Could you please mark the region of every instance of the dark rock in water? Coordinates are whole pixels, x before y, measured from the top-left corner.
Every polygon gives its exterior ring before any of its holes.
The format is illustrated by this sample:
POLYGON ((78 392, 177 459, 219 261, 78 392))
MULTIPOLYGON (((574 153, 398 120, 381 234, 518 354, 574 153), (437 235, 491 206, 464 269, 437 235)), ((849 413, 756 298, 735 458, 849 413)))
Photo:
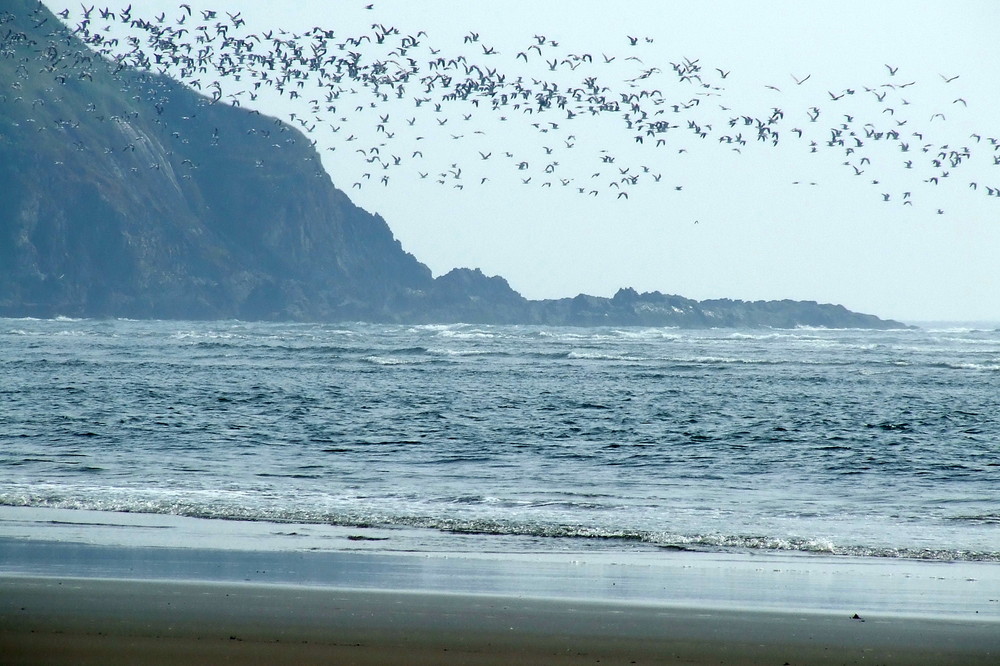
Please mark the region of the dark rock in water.
POLYGON ((749 302, 730 299, 698 301, 675 295, 666 295, 659 292, 638 293, 629 288, 620 290, 610 299, 582 295, 575 298, 531 303, 537 320, 566 325, 590 325, 674 326, 688 328, 738 327, 749 328, 770 327, 774 328, 815 327, 842 328, 904 328, 903 324, 869 315, 852 312, 839 305, 818 304, 812 301, 761 301, 749 302))
POLYGON ((101 59, 59 25, 55 16, 34 0, 9 0, 0 16, 0 316, 53 316, 212 319, 224 318, 297 320, 645 326, 815 326, 882 328, 903 326, 834 306, 799 302, 694 301, 681 297, 623 289, 611 299, 589 296, 528 302, 501 277, 488 277, 478 270, 456 269, 434 280, 429 269, 401 247, 382 218, 359 209, 330 180, 308 138, 280 120, 206 99, 167 77, 122 68, 101 59))

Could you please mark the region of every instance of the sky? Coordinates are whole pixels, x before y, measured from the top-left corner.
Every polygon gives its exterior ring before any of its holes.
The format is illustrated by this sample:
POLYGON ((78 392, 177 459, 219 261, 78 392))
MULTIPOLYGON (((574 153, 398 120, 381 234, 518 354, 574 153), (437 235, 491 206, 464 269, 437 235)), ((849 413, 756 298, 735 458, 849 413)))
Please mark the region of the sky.
MULTIPOLYGON (((403 245, 438 276, 459 265, 502 276, 527 298, 558 298, 584 293, 610 297, 621 287, 708 298, 814 300, 904 321, 1000 321, 1000 150, 990 139, 1000 139, 1000 53, 994 33, 1000 22, 1000 3, 991 0, 958 2, 868 1, 655 2, 532 1, 470 2, 379 0, 340 2, 217 1, 191 4, 188 26, 227 24, 232 35, 265 34, 309 46, 312 27, 332 30, 327 57, 358 53, 362 62, 402 67, 411 56, 419 70, 401 92, 384 87, 385 98, 347 80, 335 85, 314 75, 292 96, 254 78, 205 73, 196 78, 203 90, 218 79, 220 100, 286 119, 313 140, 334 183, 359 206, 384 218, 403 245), (593 83, 608 100, 632 96, 616 110, 550 108, 540 112, 529 103, 490 106, 496 97, 450 100, 444 79, 421 83, 417 79, 443 73, 463 81, 473 63, 510 93, 517 78, 535 94, 552 87, 561 93, 593 83), (398 33, 338 48, 348 37, 375 36, 393 27, 398 33), (466 59, 447 71, 429 63, 462 56, 466 59), (200 10, 216 11, 216 16, 198 22, 200 10)), ((132 2, 131 16, 177 22, 186 11, 177 2, 132 2)), ((45 0, 54 12, 68 8, 73 26, 83 8, 45 0)))

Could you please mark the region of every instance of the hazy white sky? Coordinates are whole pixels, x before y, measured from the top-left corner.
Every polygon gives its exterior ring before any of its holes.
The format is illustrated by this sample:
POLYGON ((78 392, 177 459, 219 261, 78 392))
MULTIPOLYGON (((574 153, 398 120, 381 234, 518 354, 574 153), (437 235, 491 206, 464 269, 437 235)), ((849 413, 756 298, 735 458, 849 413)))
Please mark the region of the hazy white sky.
MULTIPOLYGON (((346 45, 369 61, 414 57, 424 77, 433 57, 459 57, 539 91, 544 80, 566 91, 592 76, 611 96, 660 90, 640 102, 649 122, 665 121, 677 127, 638 143, 622 112, 567 116, 565 109, 534 113, 459 100, 432 107, 448 90, 409 83, 403 97, 384 100, 345 82, 340 98, 323 101, 332 88, 302 88, 299 100, 262 89, 255 104, 265 113, 306 119, 334 182, 364 209, 383 215, 404 246, 439 275, 459 265, 501 275, 529 299, 589 294, 611 296, 621 286, 706 298, 818 300, 901 320, 1000 320, 1000 195, 1000 151, 989 139, 1000 138, 1000 50, 994 33, 1000 18, 998 2, 839 1, 826 3, 784 2, 410 2, 399 0, 333 2, 217 1, 190 7, 216 10, 226 23, 226 9, 248 22, 232 33, 278 29, 300 34, 315 25, 335 31, 335 42, 381 31, 372 24, 400 29, 381 44, 346 45), (756 120, 773 117, 780 143, 759 142, 756 120), (674 67, 694 62, 701 80, 682 80, 674 67), (405 56, 389 52, 422 30, 426 32, 405 56), (898 138, 874 140, 865 131, 899 132, 898 138), (845 144, 829 146, 835 128, 845 144), (725 142, 741 133, 746 145, 725 142)), ((178 17, 180 2, 132 2, 133 15, 178 17)), ((224 81, 227 94, 247 84, 224 81)))

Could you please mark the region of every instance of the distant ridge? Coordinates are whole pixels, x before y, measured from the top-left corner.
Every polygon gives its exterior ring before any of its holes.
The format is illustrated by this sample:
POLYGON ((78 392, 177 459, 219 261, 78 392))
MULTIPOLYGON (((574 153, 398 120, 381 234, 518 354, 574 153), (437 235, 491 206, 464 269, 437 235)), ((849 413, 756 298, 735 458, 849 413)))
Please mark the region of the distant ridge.
POLYGON ((902 328, 901 323, 849 311, 841 306, 794 301, 695 301, 681 297, 622 289, 612 299, 589 296, 531 302, 510 288, 505 279, 461 268, 434 279, 429 269, 401 247, 382 218, 359 209, 331 181, 310 141, 294 127, 251 111, 212 102, 167 77, 120 68, 95 56, 35 0, 10 0, 0 20, 0 316, 291 320, 642 326, 902 328))

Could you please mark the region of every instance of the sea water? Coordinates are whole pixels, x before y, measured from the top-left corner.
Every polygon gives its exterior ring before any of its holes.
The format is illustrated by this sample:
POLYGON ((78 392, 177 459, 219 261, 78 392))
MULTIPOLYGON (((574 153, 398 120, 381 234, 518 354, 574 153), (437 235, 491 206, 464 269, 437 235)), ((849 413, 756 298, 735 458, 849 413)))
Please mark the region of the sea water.
MULTIPOLYGON (((388 551, 518 551, 685 550, 737 553, 776 552, 954 561, 1000 561, 1000 331, 987 327, 879 331, 810 329, 768 330, 490 326, 0 319, 0 507, 78 511, 58 515, 119 516, 104 522, 126 531, 142 524, 207 518, 217 534, 242 524, 293 546, 296 538, 342 528, 380 535, 374 547, 388 551)), ((0 530, 14 536, 13 521, 0 522, 0 530)))

